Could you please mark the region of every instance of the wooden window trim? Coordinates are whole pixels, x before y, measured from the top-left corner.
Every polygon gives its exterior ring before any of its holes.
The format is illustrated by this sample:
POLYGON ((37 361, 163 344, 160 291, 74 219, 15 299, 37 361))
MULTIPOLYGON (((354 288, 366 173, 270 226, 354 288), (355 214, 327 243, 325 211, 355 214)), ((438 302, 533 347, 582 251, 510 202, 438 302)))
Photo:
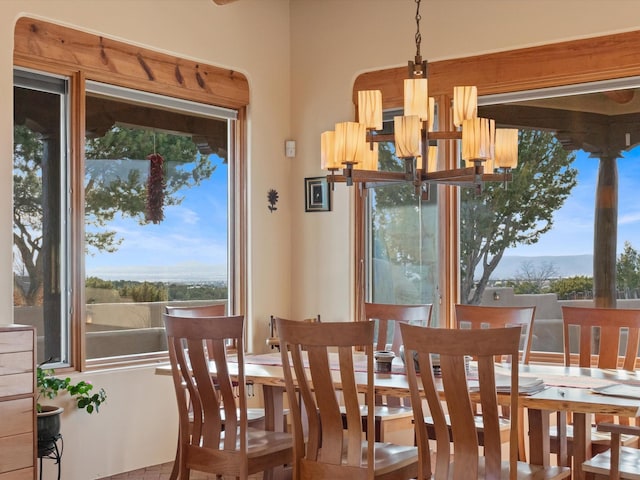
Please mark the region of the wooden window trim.
MULTIPOLYGON (((640 49, 640 30, 555 43, 494 53, 433 62, 429 63, 429 96, 444 98, 451 95, 455 85, 477 85, 479 95, 507 93, 631 77, 640 75, 640 57, 636 54, 640 49)), ((439 186, 439 195, 443 202, 441 213, 440 252, 445 254, 446 264, 441 267, 441 320, 448 326, 452 325, 453 304, 459 301, 458 275, 459 261, 457 214, 458 207, 454 188, 439 186)), ((362 73, 354 82, 352 99, 357 111, 357 92, 361 90, 378 89, 382 91, 384 109, 403 108, 403 79, 407 78, 407 66, 362 73)), ((356 290, 365 288, 362 264, 365 252, 362 232, 355 232, 355 254, 356 290)), ((364 207, 363 202, 356 202, 355 208, 361 211, 364 207)), ((363 291, 355 294, 356 300, 362 296, 363 291)), ((364 228, 360 223, 355 228, 364 228)))
MULTIPOLYGON (((239 115, 232 128, 232 138, 229 150, 236 160, 236 179, 234 203, 239 220, 231 236, 230 246, 236 253, 232 272, 234 295, 229 306, 236 314, 246 311, 246 243, 246 188, 241 180, 246 173, 246 108, 249 103, 249 87, 247 78, 239 72, 185 59, 29 17, 22 17, 17 20, 14 32, 14 66, 71 77, 71 99, 70 160, 73 172, 83 172, 84 154, 85 81, 91 80, 180 99, 237 110, 239 115)), ((145 364, 166 360, 166 354, 146 354, 100 360, 85 360, 84 322, 85 302, 84 295, 75 294, 72 300, 71 338, 70 353, 74 368, 81 371, 91 368, 145 364)), ((71 241, 74 251, 84 242, 81 212, 85 201, 80 194, 73 197, 73 228, 71 241)), ((79 273, 84 272, 84 258, 80 255, 69 258, 74 280, 72 287, 75 292, 84 292, 79 273)), ((83 177, 72 173, 72 189, 83 192, 83 177)))
POLYGON ((15 29, 14 64, 41 69, 46 66, 57 69, 67 69, 83 72, 86 78, 111 84, 232 109, 239 109, 249 104, 249 90, 247 78, 238 72, 180 58, 85 32, 27 17, 18 19, 15 29))

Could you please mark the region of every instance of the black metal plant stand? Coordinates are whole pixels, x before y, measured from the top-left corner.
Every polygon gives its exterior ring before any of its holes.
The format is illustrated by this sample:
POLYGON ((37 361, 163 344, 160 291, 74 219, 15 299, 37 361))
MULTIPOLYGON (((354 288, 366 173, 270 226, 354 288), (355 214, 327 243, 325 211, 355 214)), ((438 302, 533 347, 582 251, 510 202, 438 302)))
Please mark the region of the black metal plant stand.
POLYGON ((57 465, 57 480, 60 480, 61 476, 61 461, 64 445, 62 435, 59 433, 45 441, 39 438, 38 445, 39 471, 39 479, 42 480, 43 470, 42 465, 44 457, 45 458, 54 460, 57 465))

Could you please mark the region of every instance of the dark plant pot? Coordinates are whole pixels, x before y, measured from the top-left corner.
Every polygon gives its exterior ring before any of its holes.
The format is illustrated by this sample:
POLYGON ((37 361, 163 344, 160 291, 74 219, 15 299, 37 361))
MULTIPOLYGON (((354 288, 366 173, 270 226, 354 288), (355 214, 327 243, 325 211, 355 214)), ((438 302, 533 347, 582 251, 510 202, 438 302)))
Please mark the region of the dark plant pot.
POLYGON ((60 414, 65 410, 61 407, 51 406, 42 406, 42 412, 37 413, 38 448, 38 456, 42 457, 47 455, 55 450, 55 443, 60 435, 60 414))

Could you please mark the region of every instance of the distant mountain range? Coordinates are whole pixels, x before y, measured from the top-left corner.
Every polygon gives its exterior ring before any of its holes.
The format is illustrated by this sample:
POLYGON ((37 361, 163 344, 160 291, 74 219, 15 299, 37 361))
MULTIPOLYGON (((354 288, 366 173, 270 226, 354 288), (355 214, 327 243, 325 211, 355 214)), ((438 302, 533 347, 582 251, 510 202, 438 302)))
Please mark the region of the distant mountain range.
POLYGON ((536 271, 542 267, 551 264, 554 268, 558 277, 587 276, 591 277, 593 274, 593 255, 589 254, 582 255, 558 256, 504 256, 491 276, 491 280, 503 280, 512 279, 523 276, 523 266, 529 264, 536 271))

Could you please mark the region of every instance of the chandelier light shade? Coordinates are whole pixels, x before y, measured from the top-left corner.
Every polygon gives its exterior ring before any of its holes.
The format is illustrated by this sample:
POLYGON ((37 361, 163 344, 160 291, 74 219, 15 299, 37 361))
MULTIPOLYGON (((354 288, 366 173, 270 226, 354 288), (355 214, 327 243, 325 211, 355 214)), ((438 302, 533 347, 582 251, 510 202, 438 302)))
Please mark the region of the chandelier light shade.
POLYGON ((366 91, 358 91, 358 118, 359 122, 365 125, 367 129, 381 130, 383 125, 382 96, 381 91, 377 90, 370 90, 366 91))
POLYGON ((504 169, 513 169, 517 167, 518 159, 518 129, 497 128, 496 130, 495 163, 496 167, 504 169))
POLYGON ((398 116, 394 117, 395 147, 395 153, 398 158, 412 158, 421 155, 421 119, 417 114, 410 116, 398 116))
POLYGON ((453 122, 455 127, 459 127, 462 126, 462 121, 466 119, 471 119, 477 117, 477 88, 474 86, 455 86, 454 89, 453 112, 453 122))
POLYGON ((421 156, 417 158, 417 168, 422 169, 433 172, 437 170, 437 164, 438 146, 429 146, 427 150, 427 162, 426 166, 423 162, 423 157, 421 156))
POLYGON ((359 163, 363 157, 366 144, 366 128, 364 124, 353 122, 340 122, 335 125, 335 152, 336 160, 345 165, 353 165, 359 163))
POLYGON ((321 167, 332 172, 328 179, 331 183, 344 181, 350 186, 356 181, 364 186, 412 182, 418 194, 428 195, 427 183, 435 183, 474 187, 480 192, 485 181, 495 181, 506 182, 511 180, 511 170, 517 166, 518 131, 514 129, 496 129, 494 119, 478 118, 477 86, 456 86, 453 91, 452 114, 452 127, 442 131, 442 123, 434 132, 435 110, 435 99, 429 97, 427 63, 420 54, 420 0, 415 0, 417 7, 415 19, 417 28, 415 37, 416 51, 414 59, 408 62, 408 78, 404 80, 404 115, 394 117, 394 131, 392 136, 383 131, 382 93, 378 90, 358 91, 358 122, 344 122, 335 124, 335 134, 324 132, 321 138, 321 167), (378 141, 392 141, 395 145, 395 156, 404 160, 404 172, 378 171, 378 141), (459 152, 466 167, 438 170, 438 141, 451 141, 445 152, 459 152), (342 167, 342 175, 335 174, 342 167))
POLYGON ((495 121, 491 119, 477 117, 468 119, 462 121, 462 159, 468 162, 485 161, 493 158, 493 153, 495 138, 495 121))
POLYGON ((326 131, 321 134, 321 168, 327 170, 331 170, 331 171, 340 169, 342 165, 337 160, 335 149, 335 131, 326 131))
POLYGON ((404 79, 404 116, 418 116, 421 121, 427 121, 429 118, 428 80, 424 78, 420 78, 416 79, 404 79))
MULTIPOLYGON (((363 155, 362 170, 373 171, 378 171, 378 161, 379 151, 377 145, 373 145, 365 144, 363 151, 363 155)), ((355 167, 359 169, 359 166, 355 167)))

